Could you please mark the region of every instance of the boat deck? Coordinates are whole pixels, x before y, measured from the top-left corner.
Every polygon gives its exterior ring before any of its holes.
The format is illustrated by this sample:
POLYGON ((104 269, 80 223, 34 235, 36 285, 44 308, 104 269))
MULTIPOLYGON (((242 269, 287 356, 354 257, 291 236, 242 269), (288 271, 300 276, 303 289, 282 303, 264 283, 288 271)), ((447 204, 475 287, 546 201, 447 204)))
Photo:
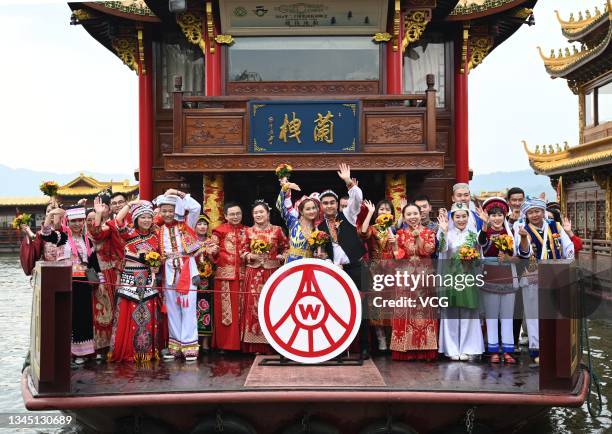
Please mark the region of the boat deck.
POLYGON ((539 370, 531 365, 528 357, 524 354, 516 365, 492 365, 487 362, 418 362, 392 361, 390 356, 375 356, 360 366, 260 366, 259 361, 264 357, 274 357, 226 353, 206 355, 197 362, 187 363, 183 361, 154 361, 147 365, 138 365, 131 363, 109 363, 88 361, 84 366, 73 368, 71 378, 71 395, 80 397, 97 395, 208 392, 221 392, 299 390, 346 390, 385 391, 482 392, 533 394, 539 393, 539 370))

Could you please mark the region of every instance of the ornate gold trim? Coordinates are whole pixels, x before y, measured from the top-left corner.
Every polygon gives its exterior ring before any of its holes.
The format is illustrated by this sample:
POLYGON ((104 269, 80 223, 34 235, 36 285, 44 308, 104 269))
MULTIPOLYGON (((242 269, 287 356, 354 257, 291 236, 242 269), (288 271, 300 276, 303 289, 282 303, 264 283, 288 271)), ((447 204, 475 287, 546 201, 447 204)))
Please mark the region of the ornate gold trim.
POLYGON ((515 17, 525 20, 531 15, 533 14, 533 10, 534 9, 525 7, 520 9, 514 14, 514 18, 515 17))
POLYGON ((408 11, 405 17, 404 34, 402 41, 402 52, 406 49, 409 44, 418 41, 424 32, 427 25, 431 19, 431 14, 429 10, 424 10, 421 9, 417 10, 412 10, 408 11))
POLYGON ((188 12, 176 15, 176 21, 188 41, 193 44, 199 46, 199 47, 205 55, 205 41, 203 37, 202 21, 202 17, 199 13, 193 12, 188 12))
POLYGON ((123 62, 127 66, 138 74, 139 66, 138 68, 137 53, 137 43, 135 39, 127 38, 117 38, 112 40, 112 46, 118 56, 123 62))
POLYGON ((349 146, 342 149, 344 151, 355 151, 356 149, 356 141, 354 137, 352 144, 349 146))
POLYGON ((229 45, 233 44, 234 40, 233 36, 228 34, 218 34, 220 35, 216 35, 214 39, 218 44, 222 44, 229 45))
POLYGON ((76 9, 72 11, 72 18, 78 22, 80 22, 88 20, 94 18, 94 14, 89 10, 87 9, 76 9))
POLYGON ((393 33, 393 44, 392 48, 394 52, 398 51, 399 47, 399 41, 401 26, 401 9, 400 0, 395 0, 394 5, 393 33))
POLYGON ((357 104, 353 103, 344 103, 342 105, 351 109, 355 118, 356 115, 356 112, 357 104))
POLYGON ((468 65, 468 71, 470 71, 478 66, 484 59, 490 51, 493 45, 493 39, 490 37, 474 37, 470 39, 470 59, 468 65))
POLYGON ((612 158, 612 136, 599 139, 570 148, 565 141, 563 148, 558 145, 543 145, 541 151, 538 145, 533 153, 529 150, 525 141, 523 141, 524 149, 528 157, 529 163, 534 170, 538 173, 544 174, 557 172, 562 170, 566 171, 570 169, 586 165, 608 161, 612 158))
POLYGON ((140 68, 139 69, 140 75, 146 75, 147 71, 146 72, 145 54, 143 30, 142 29, 138 29, 137 34, 139 61, 140 68))
POLYGON ((104 7, 126 13, 130 14, 143 16, 156 17, 156 16, 146 4, 145 0, 133 0, 129 1, 123 0, 121 1, 105 1, 101 2, 104 7))
POLYGON ((579 110, 579 144, 583 144, 585 140, 584 136, 584 132, 586 125, 585 113, 586 101, 586 97, 583 89, 581 87, 578 92, 579 110))
POLYGON ((602 13, 596 5, 592 14, 588 8, 583 16, 582 10, 578 12, 578 19, 576 19, 573 12, 570 15, 568 20, 562 19, 558 10, 554 11, 557 19, 562 29, 563 33, 567 36, 571 36, 582 32, 595 23, 603 19, 605 15, 609 14, 612 10, 612 4, 611 0, 606 0, 606 4, 604 6, 604 13, 602 13))
POLYGON ((465 75, 466 71, 465 69, 466 67, 468 50, 469 42, 469 37, 470 23, 464 23, 463 27, 462 38, 463 42, 462 43, 461 60, 460 73, 465 75))
POLYGON ((206 27, 209 43, 210 54, 214 54, 216 49, 216 45, 214 35, 214 24, 212 8, 212 4, 209 0, 206 3, 206 27))
POLYGON ((255 152, 260 152, 267 151, 267 148, 261 147, 258 145, 256 139, 253 139, 253 143, 254 147, 253 148, 255 152))
POLYGON ((385 42, 389 42, 387 41, 391 40, 392 36, 391 34, 387 32, 382 33, 378 32, 380 33, 376 33, 372 38, 373 41, 377 43, 385 42))

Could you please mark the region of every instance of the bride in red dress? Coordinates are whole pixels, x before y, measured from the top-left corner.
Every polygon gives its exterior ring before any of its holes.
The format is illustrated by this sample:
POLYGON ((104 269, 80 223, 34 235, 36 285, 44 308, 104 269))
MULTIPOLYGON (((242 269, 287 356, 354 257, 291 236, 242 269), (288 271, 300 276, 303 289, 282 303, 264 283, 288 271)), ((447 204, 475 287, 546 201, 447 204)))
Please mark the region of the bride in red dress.
MULTIPOLYGON (((416 303, 416 307, 395 309, 392 327, 391 347, 393 360, 436 360, 438 353, 437 349, 438 323, 436 317, 436 310, 429 306, 423 307, 420 303, 416 303)), ((407 204, 402 210, 402 216, 406 227, 397 231, 397 240, 394 246, 394 256, 398 259, 407 259, 408 273, 426 275, 432 273, 430 256, 435 252, 435 235, 433 231, 421 225, 421 219, 420 208, 414 204, 407 204)), ((408 288, 398 288, 398 296, 407 296, 413 299, 434 295, 434 288, 423 285, 412 291, 408 288)))
POLYGON ((243 319, 241 333, 241 351, 249 353, 260 353, 267 354, 271 353, 271 349, 264 336, 259 326, 258 311, 259 296, 267 279, 284 263, 288 246, 288 240, 281 228, 270 224, 270 207, 263 200, 258 200, 253 204, 252 211, 254 225, 246 230, 247 241, 242 256, 246 265, 244 289, 245 293, 243 298, 242 311, 243 319))

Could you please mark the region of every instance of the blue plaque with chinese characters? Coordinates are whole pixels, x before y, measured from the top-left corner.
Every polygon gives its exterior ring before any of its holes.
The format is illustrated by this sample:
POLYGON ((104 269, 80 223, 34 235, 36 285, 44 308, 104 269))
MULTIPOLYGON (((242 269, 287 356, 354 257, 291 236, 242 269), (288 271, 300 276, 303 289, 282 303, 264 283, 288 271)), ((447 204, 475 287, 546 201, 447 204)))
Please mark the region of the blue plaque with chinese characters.
POLYGON ((250 131, 249 151, 255 153, 338 153, 357 152, 359 148, 359 106, 358 101, 251 101, 249 105, 250 131))

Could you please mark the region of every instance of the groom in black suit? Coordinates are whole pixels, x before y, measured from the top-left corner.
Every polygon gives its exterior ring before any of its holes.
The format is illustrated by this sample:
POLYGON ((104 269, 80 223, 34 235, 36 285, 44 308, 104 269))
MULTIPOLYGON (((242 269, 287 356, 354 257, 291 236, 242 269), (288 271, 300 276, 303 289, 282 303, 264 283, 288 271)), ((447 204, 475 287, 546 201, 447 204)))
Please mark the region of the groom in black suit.
MULTIPOLYGON (((346 164, 340 164, 338 175, 346 184, 348 191, 348 204, 342 211, 338 212, 339 199, 337 194, 331 190, 323 191, 319 197, 324 216, 324 220, 319 225, 319 229, 329 234, 331 242, 326 245, 325 250, 318 258, 329 259, 335 264, 342 267, 345 272, 349 275, 357 287, 361 292, 361 277, 362 265, 361 261, 366 252, 364 244, 357 233, 356 222, 363 199, 363 192, 358 186, 356 179, 351 178, 350 167, 346 164)), ((360 340, 361 356, 365 358, 369 357, 368 348, 368 332, 366 320, 362 319, 360 330, 360 340)))

